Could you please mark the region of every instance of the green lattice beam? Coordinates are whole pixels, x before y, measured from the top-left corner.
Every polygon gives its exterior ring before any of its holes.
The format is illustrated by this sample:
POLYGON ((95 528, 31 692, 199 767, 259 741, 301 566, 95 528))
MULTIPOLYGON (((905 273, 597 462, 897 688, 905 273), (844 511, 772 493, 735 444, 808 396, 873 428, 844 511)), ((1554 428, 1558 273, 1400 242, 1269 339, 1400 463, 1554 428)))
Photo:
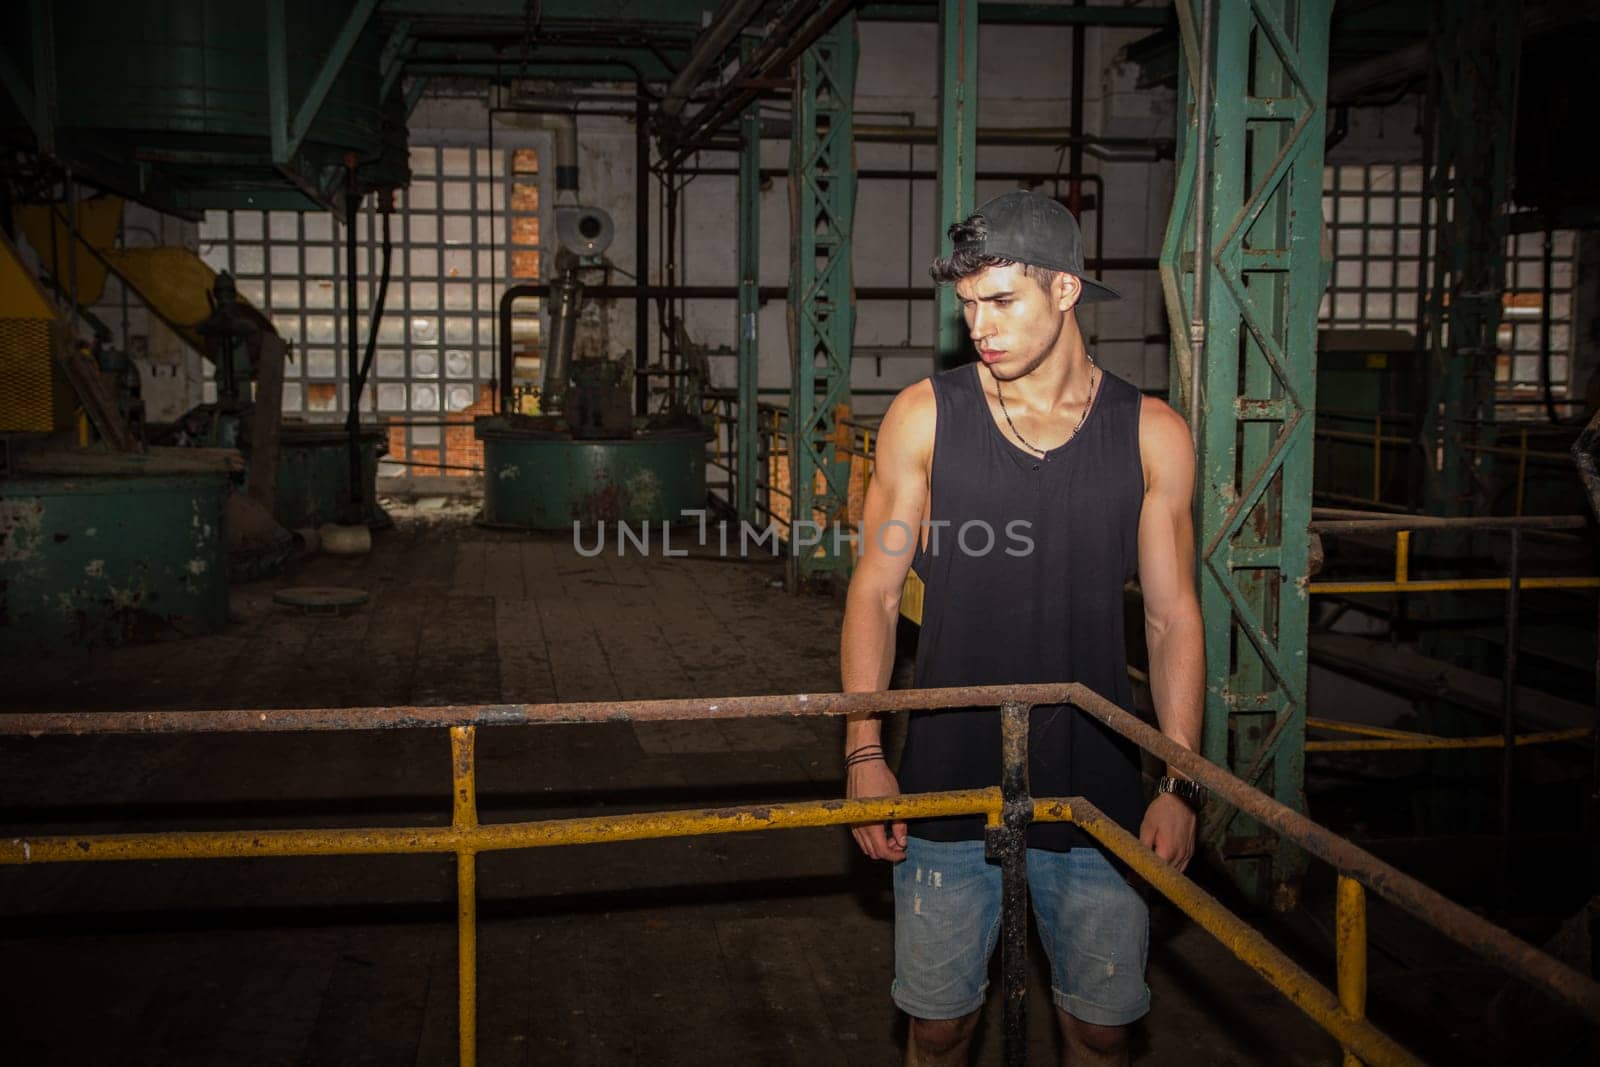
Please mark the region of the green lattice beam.
MULTIPOLYGON (((793 98, 794 117, 790 164, 794 228, 791 238, 791 295, 793 371, 790 400, 792 524, 809 520, 823 528, 846 521, 849 463, 837 437, 837 417, 850 403, 850 363, 855 314, 851 262, 851 240, 856 184, 853 150, 853 95, 858 48, 853 14, 841 19, 803 54, 793 98)), ((803 580, 849 567, 849 551, 834 552, 834 539, 825 536, 815 548, 790 554, 795 579, 803 580)), ((798 543, 791 524, 790 545, 798 543)))
MULTIPOLYGON (((1171 397, 1197 429, 1199 585, 1207 639, 1207 710, 1204 754, 1291 806, 1303 810, 1308 608, 1307 592, 1317 311, 1326 276, 1321 250, 1321 204, 1328 32, 1333 0, 1220 0, 1213 5, 1214 32, 1206 39, 1199 0, 1178 0, 1183 66, 1176 196, 1163 249, 1162 278, 1174 340, 1171 397), (1206 194, 1202 304, 1195 308, 1195 193, 1206 194), (1212 55, 1208 114, 1210 153, 1203 159, 1199 143, 1202 49, 1212 55), (1198 350, 1198 397, 1189 394, 1198 350)), ((1204 833, 1243 887, 1259 898, 1286 905, 1294 899, 1304 858, 1265 828, 1230 811, 1213 810, 1204 833)))

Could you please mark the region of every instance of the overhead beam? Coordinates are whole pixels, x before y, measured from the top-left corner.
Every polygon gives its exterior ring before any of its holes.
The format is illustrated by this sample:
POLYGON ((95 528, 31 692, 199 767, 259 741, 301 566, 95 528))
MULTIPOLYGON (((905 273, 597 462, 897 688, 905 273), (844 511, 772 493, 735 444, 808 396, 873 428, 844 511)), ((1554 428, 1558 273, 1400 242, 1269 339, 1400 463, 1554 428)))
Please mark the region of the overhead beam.
POLYGON ((674 79, 660 106, 661 112, 670 119, 676 117, 682 110, 689 96, 707 70, 717 61, 734 37, 744 29, 760 10, 766 0, 724 0, 714 20, 696 42, 690 58, 674 79))
MULTIPOLYGON (((977 18, 981 23, 989 25, 1081 25, 1157 29, 1175 24, 1174 9, 1169 5, 1149 7, 1091 6, 1075 6, 1029 3, 984 3, 978 5, 977 18)), ((932 22, 941 20, 943 1, 923 2, 884 2, 864 5, 856 16, 862 21, 903 22, 932 22)))
POLYGON ((525 55, 502 50, 489 45, 460 42, 443 42, 417 38, 413 27, 414 41, 405 63, 405 73, 453 74, 492 77, 526 76, 545 77, 585 77, 585 72, 550 74, 551 70, 565 71, 585 67, 615 68, 627 71, 622 80, 634 81, 665 82, 674 78, 674 71, 654 50, 603 43, 570 42, 559 45, 537 45, 525 55))
POLYGON ((612 23, 632 29, 664 26, 699 33, 705 13, 714 9, 716 0, 542 0, 535 6, 524 0, 383 0, 383 15, 387 18, 410 18, 418 22, 439 22, 487 20, 526 25, 533 10, 537 13, 534 29, 567 23, 612 23))

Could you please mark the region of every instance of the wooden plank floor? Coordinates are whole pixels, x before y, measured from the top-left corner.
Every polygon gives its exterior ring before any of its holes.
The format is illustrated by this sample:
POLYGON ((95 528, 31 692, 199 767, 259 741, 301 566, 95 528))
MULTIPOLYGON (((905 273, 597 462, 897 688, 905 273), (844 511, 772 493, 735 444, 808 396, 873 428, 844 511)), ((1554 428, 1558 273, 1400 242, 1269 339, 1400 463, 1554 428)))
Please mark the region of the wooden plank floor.
MULTIPOLYGON (((370 556, 309 559, 281 578, 234 589, 232 623, 212 636, 4 664, 4 710, 252 707, 619 699, 836 690, 837 601, 784 595, 777 563, 578 555, 565 537, 539 538, 416 519, 379 533, 370 556), (369 606, 342 618, 312 618, 272 606, 272 590, 287 585, 354 584, 372 594, 369 606)), ((400 857, 127 864, 0 870, 0 1015, 11 1064, 437 1064, 454 1062, 456 1018, 453 859, 400 857)), ((480 1050, 483 1064, 760 1064, 888 1064, 900 1057, 905 1028, 888 997, 893 950, 887 870, 861 860, 842 832, 831 829, 570 848, 480 856, 480 1050)), ((448 821, 448 744, 443 730, 345 734, 19 740, 0 745, 0 833, 168 828, 442 824, 448 821)), ((478 740, 484 820, 835 796, 841 788, 838 722, 810 721, 483 729, 478 740)), ((1158 908, 1151 979, 1157 1009, 1136 1040, 1150 1063, 1329 1063, 1334 1046, 1208 938, 1167 908, 1158 908)), ((1038 1063, 1054 1057, 1047 993, 1036 972, 1030 1018, 1038 1063)), ((998 1012, 987 1012, 978 1062, 999 1062, 998 1012)))

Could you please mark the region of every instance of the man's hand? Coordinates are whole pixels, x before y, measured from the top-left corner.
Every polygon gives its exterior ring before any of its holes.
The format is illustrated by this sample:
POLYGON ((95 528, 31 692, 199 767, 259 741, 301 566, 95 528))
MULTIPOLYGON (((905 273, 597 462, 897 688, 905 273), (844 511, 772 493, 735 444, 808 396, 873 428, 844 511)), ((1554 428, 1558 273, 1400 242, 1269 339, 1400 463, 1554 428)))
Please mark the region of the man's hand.
MULTIPOLYGON (((892 824, 886 833, 884 822, 859 823, 852 828, 852 834, 862 850, 869 858, 897 862, 906 858, 907 825, 903 820, 892 824)), ((847 769, 847 798, 856 799, 898 795, 900 791, 896 777, 885 761, 879 759, 857 764, 847 769)))
POLYGON ((1140 840, 1180 873, 1184 871, 1193 854, 1196 823, 1195 813, 1182 799, 1168 792, 1157 796, 1149 806, 1141 825, 1140 840))

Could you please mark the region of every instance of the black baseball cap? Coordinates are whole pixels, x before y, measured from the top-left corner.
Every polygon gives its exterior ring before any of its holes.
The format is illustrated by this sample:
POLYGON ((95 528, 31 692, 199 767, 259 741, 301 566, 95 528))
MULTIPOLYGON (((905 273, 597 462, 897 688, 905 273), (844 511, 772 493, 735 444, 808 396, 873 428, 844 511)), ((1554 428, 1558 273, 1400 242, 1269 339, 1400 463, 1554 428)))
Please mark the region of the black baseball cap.
POLYGON ((1069 273, 1077 277, 1083 286, 1080 302, 1097 302, 1121 299, 1121 294, 1112 288, 1085 276, 1082 234, 1077 221, 1068 209, 1053 199, 1032 191, 1018 190, 993 198, 977 209, 975 215, 982 216, 987 226, 987 238, 955 242, 955 250, 977 252, 1016 262, 1069 273))

